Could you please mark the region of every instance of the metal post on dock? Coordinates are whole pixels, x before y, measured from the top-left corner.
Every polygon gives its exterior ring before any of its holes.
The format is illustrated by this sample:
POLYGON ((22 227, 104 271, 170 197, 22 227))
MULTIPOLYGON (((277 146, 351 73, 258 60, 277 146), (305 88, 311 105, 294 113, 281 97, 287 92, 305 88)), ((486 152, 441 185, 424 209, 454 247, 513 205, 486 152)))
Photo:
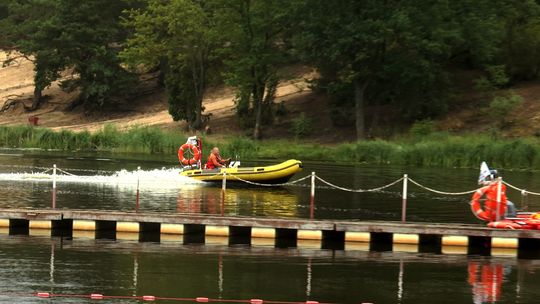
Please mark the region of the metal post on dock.
POLYGON ((406 216, 407 204, 407 200, 408 180, 408 175, 406 174, 404 174, 403 179, 403 183, 402 202, 402 216, 401 220, 404 224, 406 221, 406 216))
POLYGON ((135 209, 137 213, 139 211, 140 203, 140 172, 141 166, 137 167, 137 181, 136 198, 136 204, 135 209))
POLYGON ((56 207, 56 177, 57 167, 55 163, 53 166, 53 177, 52 194, 52 209, 55 209, 56 207))
POLYGON ((223 217, 224 213, 225 203, 226 183, 227 178, 226 176, 226 172, 223 172, 222 183, 221 200, 221 214, 223 217))
POLYGON ((526 190, 524 188, 521 192, 521 206, 520 210, 523 211, 528 211, 528 194, 526 190))
POLYGON ((496 221, 499 221, 500 219, 500 212, 502 196, 502 179, 500 176, 497 181, 497 195, 496 200, 497 204, 496 209, 496 221))
POLYGON ((314 219, 314 212, 315 194, 315 182, 316 176, 315 172, 311 172, 311 183, 310 202, 310 219, 314 219))
POLYGON ((223 172, 222 183, 222 192, 224 193, 226 190, 226 172, 223 172))

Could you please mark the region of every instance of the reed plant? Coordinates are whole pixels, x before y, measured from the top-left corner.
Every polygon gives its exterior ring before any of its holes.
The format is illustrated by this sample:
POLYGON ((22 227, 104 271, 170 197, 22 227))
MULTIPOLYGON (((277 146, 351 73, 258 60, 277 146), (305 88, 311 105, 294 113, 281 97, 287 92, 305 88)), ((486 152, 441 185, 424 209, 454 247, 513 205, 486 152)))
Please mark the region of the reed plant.
MULTIPOLYGON (((506 139, 479 134, 459 135, 451 135, 443 133, 436 133, 421 137, 414 136, 394 139, 390 141, 381 140, 361 141, 333 146, 318 145, 287 140, 255 141, 245 137, 232 136, 224 138, 204 137, 204 152, 205 156, 212 146, 220 146, 223 156, 245 159, 285 159, 294 158, 302 160, 378 164, 390 164, 408 166, 454 167, 477 167, 481 161, 486 161, 494 167, 510 169, 540 169, 540 140, 536 138, 506 139)), ((155 127, 136 127, 126 130, 120 130, 112 125, 105 125, 101 130, 91 133, 87 131, 77 132, 65 130, 55 131, 45 128, 26 126, 0 126, 0 146, 6 148, 37 148, 50 150, 79 151, 97 151, 176 154, 179 146, 186 141, 188 135, 180 132, 168 132, 155 127)))

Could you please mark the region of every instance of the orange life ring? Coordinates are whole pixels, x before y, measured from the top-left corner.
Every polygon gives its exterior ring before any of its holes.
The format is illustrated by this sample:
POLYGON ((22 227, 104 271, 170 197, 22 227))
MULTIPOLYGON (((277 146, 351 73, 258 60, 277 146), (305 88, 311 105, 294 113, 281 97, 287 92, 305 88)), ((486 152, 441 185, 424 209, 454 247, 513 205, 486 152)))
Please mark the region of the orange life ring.
POLYGON ((491 219, 490 218, 486 211, 483 210, 481 206, 480 201, 481 198, 489 188, 488 185, 477 190, 474 194, 470 203, 473 214, 477 217, 482 220, 488 221, 491 219))
POLYGON ((199 161, 201 156, 198 147, 192 144, 186 143, 181 146, 178 151, 178 158, 181 164, 186 166, 195 164, 199 161), (188 150, 189 149, 193 153, 193 157, 190 159, 185 158, 184 155, 184 151, 188 150))
POLYGON ((517 221, 507 220, 503 220, 501 221, 496 221, 488 223, 488 227, 492 228, 513 229, 535 229, 536 227, 532 225, 531 225, 526 221, 517 221))
POLYGON ((536 229, 539 230, 540 230, 540 219, 530 218, 532 219, 529 219, 525 222, 530 226, 531 226, 536 229))

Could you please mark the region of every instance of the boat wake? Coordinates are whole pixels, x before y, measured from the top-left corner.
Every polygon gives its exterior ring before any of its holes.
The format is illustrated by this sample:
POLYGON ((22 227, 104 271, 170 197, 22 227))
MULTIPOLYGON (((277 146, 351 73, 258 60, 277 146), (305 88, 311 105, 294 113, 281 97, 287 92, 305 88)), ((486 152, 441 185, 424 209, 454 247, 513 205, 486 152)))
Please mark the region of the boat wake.
MULTIPOLYGON (((138 184, 140 189, 177 189, 184 186, 195 186, 202 185, 205 183, 180 175, 180 169, 172 169, 162 168, 164 169, 142 170, 136 170, 134 171, 122 170, 106 174, 88 175, 68 174, 59 171, 56 177, 57 184, 67 183, 92 184, 115 187, 129 188, 136 189, 138 184)), ((53 177, 52 172, 36 172, 0 173, 0 181, 29 182, 36 182, 53 183, 53 177)))

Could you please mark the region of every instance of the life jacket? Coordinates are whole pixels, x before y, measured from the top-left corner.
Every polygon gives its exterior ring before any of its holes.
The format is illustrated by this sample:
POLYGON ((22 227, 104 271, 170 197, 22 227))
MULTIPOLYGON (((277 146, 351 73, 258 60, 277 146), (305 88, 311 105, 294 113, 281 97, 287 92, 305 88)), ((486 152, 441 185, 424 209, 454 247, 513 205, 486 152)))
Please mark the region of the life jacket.
POLYGON ((208 160, 205 166, 206 169, 214 169, 217 167, 214 164, 214 159, 218 164, 219 162, 219 160, 217 156, 212 153, 211 153, 208 158, 208 160))

